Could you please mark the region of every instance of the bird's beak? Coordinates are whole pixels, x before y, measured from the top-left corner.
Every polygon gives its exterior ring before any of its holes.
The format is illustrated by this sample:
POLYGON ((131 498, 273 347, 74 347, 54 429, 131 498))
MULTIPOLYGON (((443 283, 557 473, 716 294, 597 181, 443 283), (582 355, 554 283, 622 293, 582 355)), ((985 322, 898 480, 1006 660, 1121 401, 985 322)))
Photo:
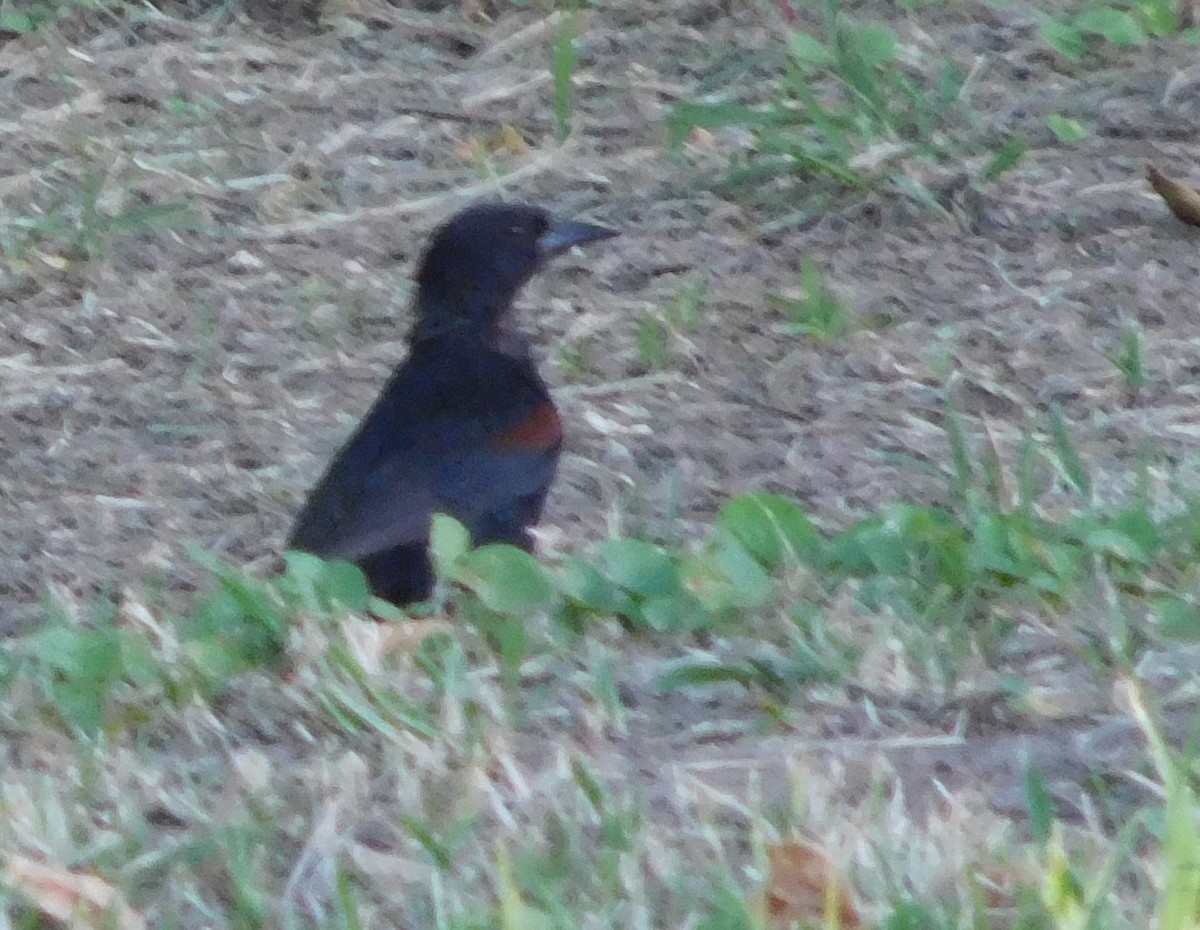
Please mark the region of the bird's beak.
POLYGON ((611 238, 619 235, 616 230, 583 222, 554 220, 546 231, 539 238, 537 244, 538 255, 542 258, 548 258, 564 253, 572 247, 611 238))

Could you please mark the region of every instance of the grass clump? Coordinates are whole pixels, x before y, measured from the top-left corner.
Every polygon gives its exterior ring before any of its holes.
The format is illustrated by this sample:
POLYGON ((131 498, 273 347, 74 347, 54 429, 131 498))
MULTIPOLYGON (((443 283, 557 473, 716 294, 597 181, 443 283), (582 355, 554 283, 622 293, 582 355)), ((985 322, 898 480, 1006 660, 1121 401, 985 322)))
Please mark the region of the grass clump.
MULTIPOLYGON (((1133 668, 1151 650, 1198 639, 1191 581, 1200 538, 1200 502, 1163 514, 1141 497, 1119 507, 1103 502, 1060 414, 1032 433, 1014 478, 987 446, 977 453, 953 412, 946 418, 954 492, 943 506, 891 503, 837 530, 824 529, 793 500, 763 492, 732 499, 699 543, 663 545, 636 537, 607 540, 594 552, 547 566, 508 546, 471 547, 464 528, 445 517, 435 522, 434 553, 443 588, 431 612, 398 621, 395 610, 373 599, 357 568, 290 552, 284 575, 267 582, 210 561, 215 587, 190 617, 169 618, 134 600, 50 617, 44 628, 5 644, 0 671, 9 735, 65 740, 82 810, 112 812, 107 841, 68 808, 62 830, 0 823, 0 842, 12 844, 18 829, 54 850, 63 883, 84 871, 118 888, 121 904, 157 922, 180 926, 368 926, 379 920, 411 926, 627 926, 632 905, 647 925, 758 926, 763 902, 742 844, 753 858, 819 819, 823 806, 795 787, 784 812, 751 793, 728 802, 729 823, 693 823, 689 833, 662 832, 665 813, 580 742, 555 742, 558 761, 530 790, 538 732, 561 733, 564 715, 610 740, 640 725, 639 702, 628 697, 636 664, 652 658, 652 692, 660 697, 743 693, 761 713, 741 726, 787 733, 810 694, 860 678, 872 619, 884 621, 927 687, 952 683, 967 658, 1001 652, 1020 623, 1060 627, 1072 649, 1103 642, 1095 672, 1125 691, 1165 792, 1159 808, 1115 806, 1116 839, 1106 846, 1068 824, 1045 777, 1027 765, 1022 786, 1033 843, 1016 846, 1031 863, 988 891, 991 904, 863 881, 885 926, 998 926, 996 913, 1019 913, 1025 927, 1121 926, 1108 902, 1137 870, 1133 850, 1159 844, 1164 890, 1131 906, 1177 927, 1194 918, 1186 835, 1161 823, 1192 823, 1199 812, 1179 758, 1133 668), (1111 594, 1107 612, 1079 622, 1098 588, 1111 594), (151 806, 138 785, 174 773, 151 806), (450 603, 459 621, 446 623, 440 609, 450 603)), ((7 913, 27 919, 44 907, 36 888, 11 875, 7 913)), ((8 803, 49 804, 18 769, 0 787, 8 803)), ((862 854, 886 861, 895 836, 863 837, 862 854)), ((971 860, 961 884, 969 889, 996 865, 971 860)))
POLYGON ((674 110, 669 131, 671 143, 678 147, 696 128, 740 127, 753 133, 754 145, 736 160, 723 184, 740 195, 767 200, 778 199, 781 187, 791 189, 787 182, 823 179, 837 188, 863 191, 886 182, 926 202, 934 199, 906 172, 905 165, 914 159, 938 162, 960 160, 988 143, 978 134, 964 99, 966 76, 948 57, 939 63, 912 62, 910 50, 903 48, 894 30, 885 24, 860 22, 850 17, 836 0, 823 0, 818 28, 808 31, 794 28, 783 51, 783 74, 774 82, 772 95, 766 102, 686 101, 674 110))

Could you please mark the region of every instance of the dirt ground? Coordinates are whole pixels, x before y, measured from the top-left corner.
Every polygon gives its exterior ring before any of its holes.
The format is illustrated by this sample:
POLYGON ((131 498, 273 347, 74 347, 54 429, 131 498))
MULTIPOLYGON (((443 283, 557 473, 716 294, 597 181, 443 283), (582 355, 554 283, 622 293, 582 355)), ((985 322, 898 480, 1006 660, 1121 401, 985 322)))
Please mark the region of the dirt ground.
MULTIPOLYGON (((894 500, 939 502, 946 496, 945 375, 972 436, 989 435, 1010 460, 1050 405, 1061 405, 1104 498, 1127 494, 1147 456, 1156 482, 1194 484, 1200 342, 1195 321, 1200 233, 1173 220, 1142 179, 1146 163, 1195 181, 1200 88, 1193 47, 1180 41, 1096 54, 1071 68, 1040 44, 1031 14, 968 1, 908 13, 883 0, 845 5, 853 16, 887 21, 916 55, 948 52, 973 79, 969 99, 989 131, 1023 133, 1030 147, 1017 167, 989 186, 964 183, 986 158, 926 176, 948 209, 942 214, 891 194, 872 194, 804 224, 763 232, 771 216, 710 192, 705 181, 747 138, 728 130, 684 148, 692 164, 666 151, 663 121, 674 102, 702 95, 728 66, 763 54, 785 31, 771 4, 600 1, 583 13, 571 142, 557 146, 548 56, 558 20, 535 8, 497 10, 493 19, 451 3, 433 11, 375 0, 330 4, 318 23, 265 0, 243 14, 172 7, 129 24, 92 16, 4 42, 0 54, 0 615, 7 626, 26 620, 48 596, 72 604, 102 591, 159 583, 169 604, 186 604, 203 573, 185 555, 193 540, 235 562, 270 566, 302 495, 403 355, 412 262, 428 230, 463 203, 485 196, 524 199, 619 228, 621 238, 557 266, 524 292, 523 325, 534 333, 568 426, 568 448, 546 517, 548 546, 578 550, 614 531, 688 536, 734 493, 763 487, 798 497, 830 526, 894 500), (891 321, 824 344, 789 335, 767 295, 797 292, 801 256, 815 259, 853 318, 891 321), (642 319, 700 293, 699 321, 670 335, 671 363, 652 367, 637 347, 642 319), (1152 380, 1135 395, 1109 360, 1131 322, 1140 326, 1152 380), (1077 119, 1093 132, 1076 146, 1059 145, 1043 121, 1052 112, 1077 119)), ((871 731, 844 709, 813 732, 871 731)), ((674 715, 704 714, 662 701, 646 739, 674 715)), ((1043 735, 1051 759, 1063 744, 1057 730, 1043 735)), ((754 67, 735 89, 753 93, 754 67)), ((923 736, 954 729, 939 718, 923 736)))

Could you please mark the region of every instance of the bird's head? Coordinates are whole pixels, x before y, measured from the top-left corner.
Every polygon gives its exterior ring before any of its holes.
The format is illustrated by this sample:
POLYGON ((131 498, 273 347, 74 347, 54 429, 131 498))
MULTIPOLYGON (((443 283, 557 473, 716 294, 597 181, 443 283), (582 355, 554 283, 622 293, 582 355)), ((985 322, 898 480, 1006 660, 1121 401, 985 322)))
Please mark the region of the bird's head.
POLYGON ((567 251, 572 247, 617 236, 616 231, 588 223, 559 220, 540 208, 526 205, 482 204, 461 211, 436 230, 419 264, 416 333, 419 337, 456 331, 488 334, 496 329, 519 289, 535 274, 546 260, 567 251))

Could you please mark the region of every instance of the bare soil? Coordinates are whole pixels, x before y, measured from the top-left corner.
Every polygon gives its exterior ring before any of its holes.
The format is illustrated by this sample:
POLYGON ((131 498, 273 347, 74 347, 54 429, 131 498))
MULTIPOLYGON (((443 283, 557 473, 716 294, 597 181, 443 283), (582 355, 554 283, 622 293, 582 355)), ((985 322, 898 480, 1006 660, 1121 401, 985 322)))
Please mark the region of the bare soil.
MULTIPOLYGON (((949 394, 974 437, 986 437, 1009 463, 1052 404, 1061 406, 1103 498, 1128 494, 1144 460, 1155 482, 1194 484, 1200 342, 1195 325, 1200 233, 1175 221, 1142 179, 1146 162, 1175 177, 1195 178, 1200 86, 1193 47, 1178 40, 1095 54, 1073 67, 1043 47, 1030 14, 969 1, 908 13, 883 0, 846 5, 852 16, 887 21, 918 57, 944 51, 974 76, 969 99, 990 132, 1021 132, 1030 142, 1023 160, 995 184, 975 183, 985 157, 943 170, 912 166, 947 207, 941 214, 888 191, 856 198, 799 226, 763 233, 768 215, 710 191, 705 181, 746 138, 725 130, 688 143, 681 158, 666 151, 663 119, 676 101, 700 94, 711 76, 781 39, 785 28, 768 4, 600 2, 583 13, 571 141, 557 145, 549 56, 559 19, 538 9, 418 8, 376 0, 348 0, 319 11, 260 0, 237 14, 196 4, 126 22, 86 15, 0 45, 0 580, 0 616, 9 627, 31 618, 48 595, 70 605, 128 586, 161 585, 167 605, 185 607, 203 574, 185 554, 189 541, 267 572, 304 493, 403 355, 412 263, 429 229, 468 200, 503 195, 618 227, 622 238, 551 269, 524 293, 521 324, 534 333, 569 429, 568 449, 545 521, 549 549, 578 550, 614 531, 690 536, 733 494, 762 487, 797 497, 829 526, 871 511, 886 500, 942 501, 950 465, 942 423, 949 394), (796 293, 802 256, 814 258, 854 321, 889 319, 825 344, 791 336, 767 295, 796 293), (704 293, 698 324, 670 335, 671 364, 654 368, 638 349, 639 323, 699 287, 704 293), (1109 360, 1131 323, 1140 326, 1152 380, 1135 395, 1109 360), (1074 147, 1059 144, 1043 120, 1054 112, 1080 120, 1092 134, 1074 147), (152 209, 187 204, 186 218, 152 209)), ((961 713, 937 713, 911 733, 860 712, 844 695, 814 716, 810 738, 846 738, 830 772, 874 739, 953 737, 958 760, 901 763, 927 788, 952 765, 968 765, 996 809, 1011 809, 989 778, 1013 787, 1016 744, 1037 746, 1075 782, 1100 759, 1062 734, 1087 731, 1114 708, 1103 693, 1061 722, 1000 721, 985 750, 964 743, 961 713)), ((828 744, 753 740, 733 726, 753 707, 652 696, 633 680, 639 709, 614 761, 657 778, 670 766, 762 768, 796 756, 821 769, 828 744), (695 726, 732 721, 727 740, 696 740, 695 726)), ((1048 673, 1065 692, 1077 689, 1078 666, 1059 657, 1048 673)))

